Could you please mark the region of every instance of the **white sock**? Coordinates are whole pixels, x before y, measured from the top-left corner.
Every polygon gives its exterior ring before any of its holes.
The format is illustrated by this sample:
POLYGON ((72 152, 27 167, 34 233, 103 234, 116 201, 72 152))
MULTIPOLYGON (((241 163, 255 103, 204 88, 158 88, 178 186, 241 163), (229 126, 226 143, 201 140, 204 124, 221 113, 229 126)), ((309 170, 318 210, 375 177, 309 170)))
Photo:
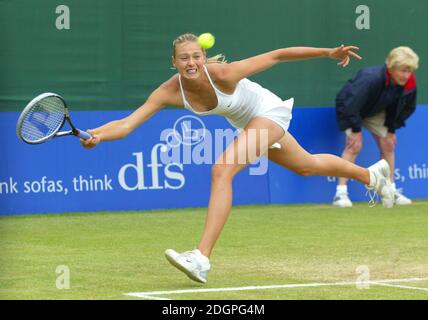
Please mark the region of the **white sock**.
POLYGON ((347 185, 346 184, 344 185, 337 185, 336 189, 337 193, 347 193, 348 191, 347 185))
POLYGON ((392 188, 395 192, 396 190, 396 186, 395 182, 390 184, 392 185, 392 188))
POLYGON ((200 250, 198 249, 194 249, 193 252, 197 253, 199 256, 207 261, 209 261, 209 258, 202 254, 200 250))
POLYGON ((374 187, 376 183, 376 177, 372 171, 370 170, 369 169, 370 181, 368 185, 369 188, 374 188, 374 187))

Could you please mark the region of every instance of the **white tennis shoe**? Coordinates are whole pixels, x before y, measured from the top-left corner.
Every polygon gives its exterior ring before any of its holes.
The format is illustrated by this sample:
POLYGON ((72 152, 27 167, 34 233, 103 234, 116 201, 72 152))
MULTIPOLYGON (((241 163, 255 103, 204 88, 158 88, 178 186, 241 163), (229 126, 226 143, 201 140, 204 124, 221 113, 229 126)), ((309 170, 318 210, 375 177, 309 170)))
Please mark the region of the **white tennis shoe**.
POLYGON ((208 273, 210 269, 209 259, 205 256, 197 249, 196 249, 182 253, 181 254, 172 249, 167 249, 165 252, 165 256, 170 263, 184 273, 191 279, 198 282, 205 283, 207 282, 208 273))
MULTIPOLYGON (((395 200, 394 190, 390 178, 390 168, 386 160, 382 159, 368 168, 370 175, 370 185, 366 185, 366 187, 369 191, 372 190, 376 192, 380 196, 382 201, 382 205, 387 208, 392 208, 394 204, 395 200)), ((374 201, 372 198, 370 202, 374 201)))
POLYGON ((396 189, 395 192, 395 205, 408 205, 412 204, 412 200, 405 196, 403 193, 402 189, 396 189))
POLYGON ((339 191, 337 191, 333 200, 333 206, 337 207, 344 208, 352 207, 352 203, 347 192, 339 191))

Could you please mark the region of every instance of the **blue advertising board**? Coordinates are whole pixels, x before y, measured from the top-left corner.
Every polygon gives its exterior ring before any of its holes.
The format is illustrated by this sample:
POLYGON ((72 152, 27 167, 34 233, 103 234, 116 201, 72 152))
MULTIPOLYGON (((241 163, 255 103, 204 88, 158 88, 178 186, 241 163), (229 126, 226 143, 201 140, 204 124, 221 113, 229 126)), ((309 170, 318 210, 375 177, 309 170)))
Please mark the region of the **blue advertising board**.
MULTIPOLYGON (((428 115, 428 109, 426 105, 419 105, 415 113, 406 122, 406 126, 396 131, 397 138, 395 171, 394 175, 397 188, 402 188, 407 196, 413 199, 428 197, 428 129, 426 122, 428 115)), ((289 130, 297 139, 301 146, 311 153, 328 153, 340 156, 345 145, 345 135, 340 132, 336 123, 335 108, 303 108, 293 110, 293 119, 289 130)), ((273 163, 269 163, 269 182, 271 203, 331 203, 335 193, 337 182, 337 177, 301 177, 273 163)), ((380 153, 372 136, 367 130, 363 129, 363 148, 356 161, 359 166, 367 167, 380 159, 380 153)), ((347 183, 351 201, 368 201, 365 188, 361 183, 352 180, 347 183)))
MULTIPOLYGON (((58 138, 41 145, 28 145, 16 138, 15 127, 19 114, 15 112, 0 113, 0 215, 43 213, 142 210, 169 208, 206 207, 209 199, 212 164, 225 147, 237 134, 224 118, 214 116, 198 118, 184 110, 162 110, 125 139, 102 144, 91 150, 83 149, 75 137, 58 138)), ((238 174, 234 181, 233 205, 280 203, 330 203, 335 191, 336 180, 332 177, 302 177, 263 159, 238 174)), ((395 175, 398 187, 404 187, 407 195, 413 198, 428 198, 428 129, 424 122, 428 115, 428 107, 419 106, 414 116, 409 119, 407 127, 398 131, 397 164, 395 175)), ((344 145, 344 135, 338 131, 333 108, 294 108, 290 131, 303 147, 312 153, 331 153, 339 155, 344 145)), ((130 111, 72 112, 73 122, 82 128, 91 128, 128 115, 130 111)), ((378 161, 378 151, 372 138, 365 131, 363 151, 358 159, 359 164, 366 166, 378 161)), ((349 185, 352 200, 361 201, 366 200, 364 186, 352 181, 349 185)))

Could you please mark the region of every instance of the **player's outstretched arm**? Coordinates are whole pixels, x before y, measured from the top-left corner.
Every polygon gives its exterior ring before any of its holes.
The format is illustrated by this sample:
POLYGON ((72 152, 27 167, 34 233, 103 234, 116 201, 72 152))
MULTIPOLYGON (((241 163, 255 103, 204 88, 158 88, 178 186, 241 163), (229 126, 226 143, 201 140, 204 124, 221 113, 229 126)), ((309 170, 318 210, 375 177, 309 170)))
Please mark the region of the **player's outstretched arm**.
POLYGON ((354 52, 360 48, 353 46, 346 46, 342 45, 336 48, 325 48, 303 47, 293 47, 278 49, 246 59, 228 64, 223 66, 223 77, 237 81, 265 70, 281 62, 305 60, 317 58, 328 58, 340 60, 339 65, 345 67, 349 64, 351 57, 357 59, 362 59, 359 55, 354 52))
POLYGON ((97 128, 89 130, 88 131, 92 136, 92 138, 88 140, 81 140, 82 146, 88 149, 91 149, 101 142, 122 139, 126 137, 133 131, 166 105, 168 104, 167 96, 168 98, 168 91, 164 86, 160 86, 150 95, 146 102, 127 117, 122 119, 109 122, 97 128))

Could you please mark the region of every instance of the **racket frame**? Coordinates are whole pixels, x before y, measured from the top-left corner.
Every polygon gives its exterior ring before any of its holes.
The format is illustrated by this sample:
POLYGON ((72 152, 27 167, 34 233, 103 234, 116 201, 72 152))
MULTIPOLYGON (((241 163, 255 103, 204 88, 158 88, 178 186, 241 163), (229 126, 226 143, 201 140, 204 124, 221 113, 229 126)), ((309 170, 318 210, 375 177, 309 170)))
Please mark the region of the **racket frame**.
POLYGON ((38 144, 43 143, 53 138, 71 135, 80 136, 82 132, 79 129, 75 128, 70 119, 67 105, 64 98, 57 94, 49 92, 41 94, 37 96, 29 102, 21 113, 19 118, 17 124, 16 132, 19 138, 26 143, 31 144, 38 144), (24 120, 28 114, 31 109, 38 103, 42 100, 49 97, 55 97, 61 100, 63 104, 64 110, 63 109, 64 116, 61 125, 49 135, 42 138, 38 140, 33 141, 29 141, 23 138, 21 131, 24 120), (71 128, 71 130, 65 131, 60 131, 64 125, 67 121, 71 128))

